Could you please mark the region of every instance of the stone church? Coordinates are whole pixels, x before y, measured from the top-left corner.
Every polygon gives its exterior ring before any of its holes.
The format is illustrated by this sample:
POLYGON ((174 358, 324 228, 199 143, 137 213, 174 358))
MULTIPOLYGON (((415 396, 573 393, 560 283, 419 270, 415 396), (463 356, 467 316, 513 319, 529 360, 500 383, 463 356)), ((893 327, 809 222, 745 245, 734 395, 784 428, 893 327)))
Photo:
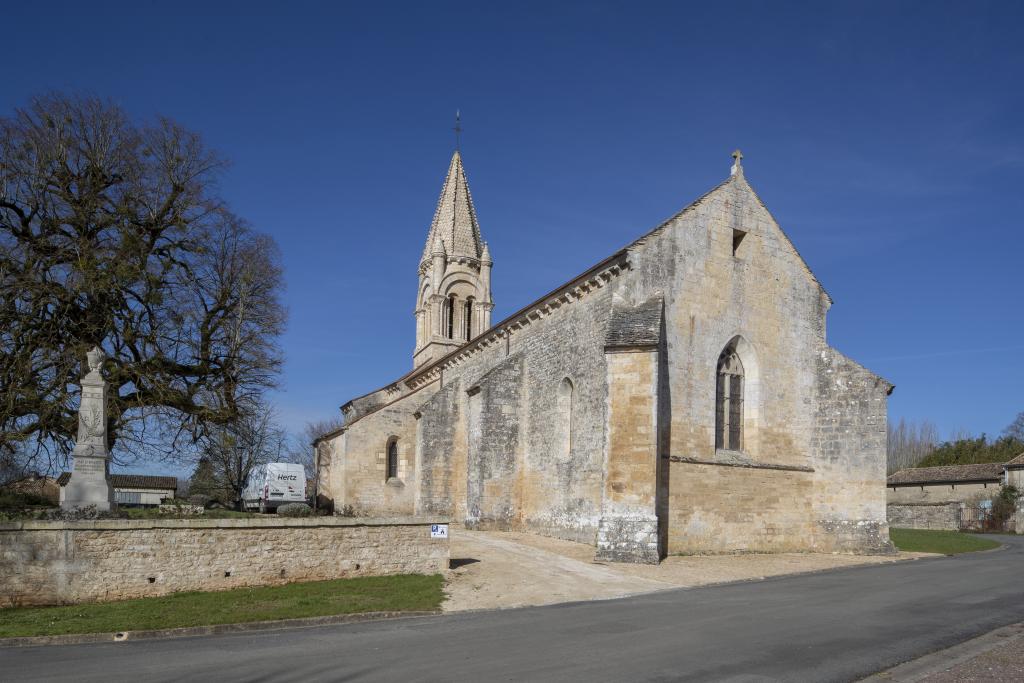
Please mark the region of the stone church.
POLYGON ((891 551, 886 520, 886 401, 894 386, 827 345, 826 316, 832 300, 747 181, 738 151, 728 179, 649 232, 499 322, 492 325, 491 254, 483 237, 459 152, 451 160, 418 267, 412 371, 342 406, 345 426, 316 440, 321 488, 337 509, 364 515, 439 513, 471 528, 522 530, 594 544, 598 559, 655 563, 667 554, 806 551, 874 553, 891 551))

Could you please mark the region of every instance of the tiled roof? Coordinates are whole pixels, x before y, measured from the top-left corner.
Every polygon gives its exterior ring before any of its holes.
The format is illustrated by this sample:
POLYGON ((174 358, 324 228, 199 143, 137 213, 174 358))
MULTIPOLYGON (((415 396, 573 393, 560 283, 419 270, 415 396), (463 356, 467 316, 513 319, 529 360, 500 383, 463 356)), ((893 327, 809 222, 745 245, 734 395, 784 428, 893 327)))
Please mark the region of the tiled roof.
MULTIPOLYGON (((176 490, 178 485, 177 478, 168 476, 159 476, 128 474, 110 474, 110 483, 114 488, 125 489, 165 489, 176 490)), ((60 486, 66 486, 70 481, 71 473, 65 472, 60 475, 57 481, 60 486)))
POLYGON ((1024 467, 1024 453, 1022 453, 1013 459, 1006 463, 1006 467, 1024 467))
POLYGON ((981 481, 998 481, 1002 476, 1004 465, 1000 463, 985 463, 981 464, 953 465, 921 468, 914 468, 901 470, 889 476, 886 483, 890 486, 894 485, 981 481))
POLYGON ((475 259, 482 259, 483 247, 479 228, 460 154, 457 150, 453 155, 435 212, 420 263, 429 262, 436 238, 440 238, 448 257, 468 256, 475 259))

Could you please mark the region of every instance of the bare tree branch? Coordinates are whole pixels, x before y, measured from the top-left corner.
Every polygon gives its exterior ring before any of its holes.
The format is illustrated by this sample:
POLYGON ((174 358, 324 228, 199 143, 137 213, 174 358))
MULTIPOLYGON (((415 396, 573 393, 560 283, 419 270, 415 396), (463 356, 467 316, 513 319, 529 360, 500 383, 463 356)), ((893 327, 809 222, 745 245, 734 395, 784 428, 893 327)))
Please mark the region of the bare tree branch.
POLYGON ((253 232, 217 195, 215 182, 225 162, 205 148, 198 136, 165 119, 150 126, 135 126, 118 107, 96 99, 53 95, 39 98, 0 123, 0 452, 22 452, 32 444, 55 464, 68 453, 75 430, 78 384, 85 352, 95 344, 103 347, 109 358, 105 369, 113 387, 109 429, 117 458, 178 456, 214 427, 228 425, 240 418, 241 406, 274 385, 283 360, 276 343, 286 321, 279 299, 283 281, 276 246, 270 238, 253 232))

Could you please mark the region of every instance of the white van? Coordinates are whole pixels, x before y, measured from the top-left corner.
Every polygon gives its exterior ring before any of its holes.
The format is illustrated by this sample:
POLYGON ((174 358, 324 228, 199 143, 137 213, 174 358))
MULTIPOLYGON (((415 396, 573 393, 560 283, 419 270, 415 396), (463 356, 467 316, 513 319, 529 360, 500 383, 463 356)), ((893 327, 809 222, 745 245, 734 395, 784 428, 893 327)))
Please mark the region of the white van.
POLYGON ((306 503, 305 487, 306 479, 303 465, 290 463, 269 463, 252 469, 243 493, 244 506, 248 510, 257 509, 261 512, 269 512, 286 503, 306 503))

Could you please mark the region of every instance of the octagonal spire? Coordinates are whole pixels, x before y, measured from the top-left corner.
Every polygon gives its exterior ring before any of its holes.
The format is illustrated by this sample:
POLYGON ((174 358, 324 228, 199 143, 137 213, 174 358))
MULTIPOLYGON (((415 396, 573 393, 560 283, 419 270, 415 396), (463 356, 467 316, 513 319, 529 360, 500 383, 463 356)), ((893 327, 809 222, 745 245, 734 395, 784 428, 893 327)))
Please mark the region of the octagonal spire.
POLYGON ((441 239, 448 258, 469 257, 480 260, 482 253, 482 243, 479 227, 461 158, 459 151, 454 151, 431 225, 422 256, 421 263, 429 260, 435 239, 441 239))

